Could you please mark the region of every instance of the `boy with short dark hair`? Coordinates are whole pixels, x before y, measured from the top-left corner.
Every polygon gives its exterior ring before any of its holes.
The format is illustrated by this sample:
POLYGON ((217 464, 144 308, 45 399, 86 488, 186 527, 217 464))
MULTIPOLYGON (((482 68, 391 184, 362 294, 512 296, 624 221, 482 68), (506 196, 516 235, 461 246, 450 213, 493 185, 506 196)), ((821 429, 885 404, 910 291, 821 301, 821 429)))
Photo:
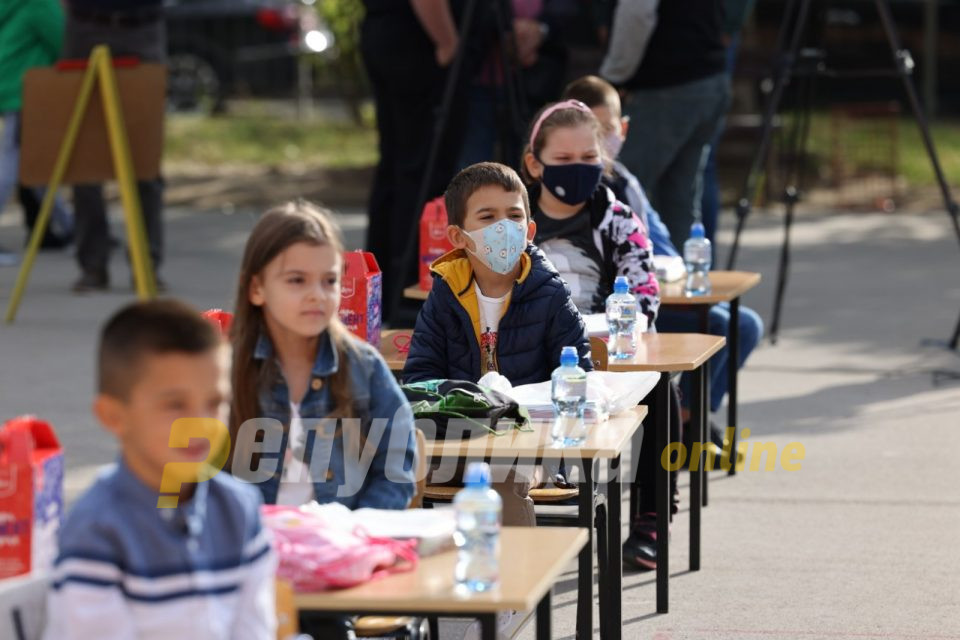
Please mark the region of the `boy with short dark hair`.
POLYGON ((447 237, 455 248, 431 264, 434 286, 418 317, 402 378, 410 382, 438 378, 475 380, 495 370, 517 385, 546 381, 558 365, 562 346, 577 346, 581 368, 592 369, 584 323, 570 297, 569 289, 542 252, 530 243, 537 229, 531 219, 527 190, 514 170, 501 164, 488 162, 466 167, 451 182, 445 194, 448 222, 447 237))
POLYGON ((133 303, 112 317, 102 331, 98 354, 98 390, 93 409, 98 419, 119 441, 121 454, 116 466, 106 471, 73 507, 60 531, 60 551, 53 573, 48 601, 46 638, 187 638, 268 640, 275 637, 274 557, 268 532, 260 525, 260 492, 205 464, 211 451, 223 451, 227 432, 225 423, 229 398, 229 350, 211 324, 191 308, 174 300, 133 303), (183 448, 169 445, 174 422, 186 418, 196 420, 187 424, 190 439, 183 448), (160 497, 161 480, 173 473, 180 490, 178 495, 160 497))
MULTIPOLYGON (((417 319, 402 378, 406 383, 440 378, 476 381, 488 372, 496 371, 517 385, 547 381, 558 364, 563 346, 576 346, 583 370, 592 370, 589 343, 582 318, 570 298, 570 291, 546 256, 530 242, 537 228, 531 219, 527 190, 514 170, 501 164, 486 162, 469 166, 453 178, 445 194, 448 219, 447 237, 455 248, 432 263, 433 287, 417 319)), ((532 500, 527 496, 532 479, 511 472, 502 483, 493 483, 503 499, 503 520, 504 524, 534 526, 535 518, 532 500)))

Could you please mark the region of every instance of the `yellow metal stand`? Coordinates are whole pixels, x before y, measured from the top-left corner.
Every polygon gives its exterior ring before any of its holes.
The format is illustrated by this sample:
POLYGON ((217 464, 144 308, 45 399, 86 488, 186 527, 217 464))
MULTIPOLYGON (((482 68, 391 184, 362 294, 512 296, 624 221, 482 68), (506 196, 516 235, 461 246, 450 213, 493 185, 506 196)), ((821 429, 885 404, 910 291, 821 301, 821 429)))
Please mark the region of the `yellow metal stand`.
POLYGON ((57 191, 61 185, 72 155, 84 116, 88 107, 94 84, 98 79, 113 160, 124 212, 134 278, 139 299, 150 299, 156 295, 156 286, 149 253, 134 169, 124 122, 117 85, 109 49, 106 45, 99 45, 93 49, 69 124, 50 179, 6 313, 5 320, 8 324, 13 322, 28 281, 29 275, 50 218, 57 191))

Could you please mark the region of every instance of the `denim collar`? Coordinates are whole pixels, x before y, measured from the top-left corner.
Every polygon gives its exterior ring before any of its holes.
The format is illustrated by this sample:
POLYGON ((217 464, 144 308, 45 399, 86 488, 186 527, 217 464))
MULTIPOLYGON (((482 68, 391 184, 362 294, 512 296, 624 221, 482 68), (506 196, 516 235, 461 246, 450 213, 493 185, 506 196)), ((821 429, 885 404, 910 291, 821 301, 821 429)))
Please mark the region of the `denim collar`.
POLYGON ((176 508, 161 509, 157 507, 159 492, 145 485, 129 468, 121 457, 117 463, 115 477, 120 491, 134 503, 156 510, 161 520, 169 525, 174 532, 195 537, 202 533, 206 517, 210 481, 197 483, 192 498, 185 502, 181 502, 176 508))
MULTIPOLYGON (((337 350, 333 346, 328 331, 324 331, 318 338, 318 347, 317 354, 312 371, 312 375, 322 377, 331 375, 337 371, 339 366, 337 350)), ((259 335, 254 351, 253 358, 259 360, 265 360, 274 356, 274 348, 268 335, 264 332, 259 335)))

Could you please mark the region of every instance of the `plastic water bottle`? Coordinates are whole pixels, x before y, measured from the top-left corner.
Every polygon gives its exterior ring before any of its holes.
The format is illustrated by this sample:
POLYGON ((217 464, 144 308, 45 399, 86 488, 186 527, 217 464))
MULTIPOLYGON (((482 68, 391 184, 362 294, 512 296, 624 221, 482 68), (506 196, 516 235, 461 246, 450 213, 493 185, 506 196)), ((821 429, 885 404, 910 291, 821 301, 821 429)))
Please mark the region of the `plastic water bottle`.
POLYGON ((619 359, 632 358, 636 351, 636 327, 638 307, 635 297, 629 292, 629 280, 624 276, 618 276, 614 283, 614 293, 609 296, 606 301, 606 316, 609 333, 608 357, 619 359))
POLYGON ((579 357, 575 347, 569 346, 562 349, 560 360, 561 364, 552 374, 551 396, 554 409, 554 419, 551 435, 555 446, 575 446, 583 443, 586 438, 586 427, 584 419, 584 410, 587 394, 587 383, 586 372, 578 365, 579 357))
POLYGON ((711 289, 709 274, 712 264, 712 251, 711 242, 705 236, 705 229, 702 223, 698 221, 691 226, 690 236, 684 244, 683 253, 688 275, 685 288, 686 294, 693 296, 709 294, 711 289))
POLYGON ((455 573, 455 579, 459 587, 469 592, 484 592, 494 588, 499 582, 500 535, 502 503, 500 496, 491 487, 489 464, 474 461, 468 465, 464 479, 466 487, 457 493, 453 501, 456 517, 456 530, 454 538, 458 551, 455 573))

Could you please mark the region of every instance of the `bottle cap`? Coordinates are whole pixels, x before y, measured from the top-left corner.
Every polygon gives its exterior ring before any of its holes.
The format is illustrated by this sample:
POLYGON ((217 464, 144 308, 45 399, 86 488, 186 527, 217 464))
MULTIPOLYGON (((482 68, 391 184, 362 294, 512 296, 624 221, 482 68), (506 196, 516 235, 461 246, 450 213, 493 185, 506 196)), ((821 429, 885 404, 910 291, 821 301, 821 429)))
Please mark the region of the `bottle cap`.
POLYGON ((700 239, 705 238, 705 228, 702 222, 697 221, 692 224, 690 232, 690 237, 700 239))
POLYGON ((618 294, 627 293, 629 289, 629 279, 625 276, 616 276, 614 283, 614 292, 618 294))
POLYGON ((468 487, 490 487, 490 468, 488 464, 484 462, 471 462, 467 467, 464 478, 464 484, 468 487))
POLYGON ((579 356, 576 347, 572 346, 567 346, 562 348, 560 359, 561 366, 576 366, 579 361, 579 356))

